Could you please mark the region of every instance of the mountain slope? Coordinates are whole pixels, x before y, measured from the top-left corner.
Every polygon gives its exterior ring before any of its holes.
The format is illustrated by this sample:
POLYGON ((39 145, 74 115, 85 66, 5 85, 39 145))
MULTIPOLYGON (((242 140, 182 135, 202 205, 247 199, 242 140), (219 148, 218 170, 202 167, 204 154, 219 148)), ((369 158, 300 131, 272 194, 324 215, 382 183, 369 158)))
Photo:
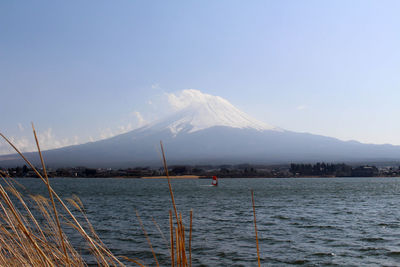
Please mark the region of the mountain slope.
MULTIPOLYGON (((54 167, 67 166, 108 167, 126 167, 150 165, 160 165, 159 141, 163 140, 166 149, 167 159, 170 164, 208 164, 259 163, 278 163, 328 161, 384 161, 400 159, 400 146, 363 144, 356 142, 344 142, 334 138, 302 133, 291 132, 274 127, 258 121, 237 109, 227 101, 219 97, 207 95, 195 90, 185 90, 180 97, 173 100, 177 108, 176 112, 162 120, 124 134, 100 141, 46 151, 44 155, 48 166, 54 167)), ((14 155, 0 156, 0 166, 11 166, 24 164, 14 155)), ((28 158, 38 164, 38 158, 36 153, 27 153, 28 158)))

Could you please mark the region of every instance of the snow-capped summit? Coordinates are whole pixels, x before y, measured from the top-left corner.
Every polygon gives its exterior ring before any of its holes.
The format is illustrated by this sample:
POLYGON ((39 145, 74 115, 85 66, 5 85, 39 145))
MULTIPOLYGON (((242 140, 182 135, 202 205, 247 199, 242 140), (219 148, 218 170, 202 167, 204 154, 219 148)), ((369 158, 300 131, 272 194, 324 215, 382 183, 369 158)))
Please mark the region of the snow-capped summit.
POLYGON ((193 133, 202 130, 216 126, 223 126, 242 129, 249 128, 260 131, 267 130, 279 130, 279 128, 274 127, 253 118, 238 109, 225 99, 218 96, 215 96, 203 93, 201 91, 192 89, 184 90, 179 95, 171 94, 168 97, 169 102, 175 110, 175 112, 166 118, 150 124, 147 128, 159 129, 168 129, 175 135, 181 132, 193 133))

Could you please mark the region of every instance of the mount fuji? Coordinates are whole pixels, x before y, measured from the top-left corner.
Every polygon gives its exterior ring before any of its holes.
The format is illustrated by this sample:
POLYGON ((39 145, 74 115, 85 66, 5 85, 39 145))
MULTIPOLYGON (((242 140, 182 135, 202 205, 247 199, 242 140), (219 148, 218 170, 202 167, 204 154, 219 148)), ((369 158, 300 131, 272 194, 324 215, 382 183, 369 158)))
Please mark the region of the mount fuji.
MULTIPOLYGON (((160 120, 135 130, 103 140, 79 145, 44 151, 44 156, 48 166, 59 167, 85 166, 90 167, 126 167, 156 165, 161 165, 159 149, 159 141, 163 140, 167 158, 169 164, 226 164, 247 163, 270 164, 297 162, 312 162, 323 161, 330 162, 398 161, 400 157, 400 146, 363 144, 355 141, 342 141, 334 138, 304 133, 297 133, 278 128, 256 120, 238 109, 221 97, 205 94, 197 90, 184 90, 179 96, 171 95, 169 101, 176 109, 172 114, 160 120)), ((12 166, 24 164, 17 155, 0 156, 0 166, 12 166)), ((24 154, 37 165, 38 159, 37 153, 32 152, 24 154)))

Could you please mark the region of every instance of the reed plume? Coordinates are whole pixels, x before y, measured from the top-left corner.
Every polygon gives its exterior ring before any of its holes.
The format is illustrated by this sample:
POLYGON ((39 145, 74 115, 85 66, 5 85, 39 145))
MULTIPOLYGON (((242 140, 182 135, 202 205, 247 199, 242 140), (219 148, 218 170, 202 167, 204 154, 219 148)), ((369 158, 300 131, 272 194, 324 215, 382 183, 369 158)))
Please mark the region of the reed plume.
MULTIPOLYGON (((42 175, 18 149, 14 144, 1 133, 0 135, 23 159, 43 182, 47 186, 51 205, 46 198, 39 196, 31 196, 31 200, 26 200, 24 196, 15 188, 16 181, 5 172, 0 172, 0 177, 7 187, 0 184, 0 266, 23 266, 27 265, 36 266, 87 266, 82 257, 73 247, 64 232, 61 226, 62 222, 76 230, 88 243, 92 254, 96 260, 99 266, 125 266, 120 260, 107 249, 96 234, 92 226, 85 215, 86 221, 89 228, 89 234, 64 202, 53 189, 50 184, 34 126, 32 123, 33 132, 37 146, 43 170, 42 175), (61 206, 64 213, 60 214, 56 207, 56 200, 61 206), (35 217, 32 208, 42 216, 39 218, 35 217), (14 199, 10 198, 11 193, 14 199)), ((80 207, 76 202, 75 208, 80 207)), ((80 211, 84 214, 83 209, 79 208, 80 211)))

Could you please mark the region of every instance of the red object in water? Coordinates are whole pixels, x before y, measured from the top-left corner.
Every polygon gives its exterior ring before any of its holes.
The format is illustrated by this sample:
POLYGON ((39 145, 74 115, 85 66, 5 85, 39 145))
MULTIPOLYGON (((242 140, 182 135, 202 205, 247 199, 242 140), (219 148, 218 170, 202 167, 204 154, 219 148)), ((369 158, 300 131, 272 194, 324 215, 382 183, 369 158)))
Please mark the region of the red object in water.
POLYGON ((213 176, 212 181, 212 185, 214 186, 218 186, 218 180, 216 176, 213 176))

